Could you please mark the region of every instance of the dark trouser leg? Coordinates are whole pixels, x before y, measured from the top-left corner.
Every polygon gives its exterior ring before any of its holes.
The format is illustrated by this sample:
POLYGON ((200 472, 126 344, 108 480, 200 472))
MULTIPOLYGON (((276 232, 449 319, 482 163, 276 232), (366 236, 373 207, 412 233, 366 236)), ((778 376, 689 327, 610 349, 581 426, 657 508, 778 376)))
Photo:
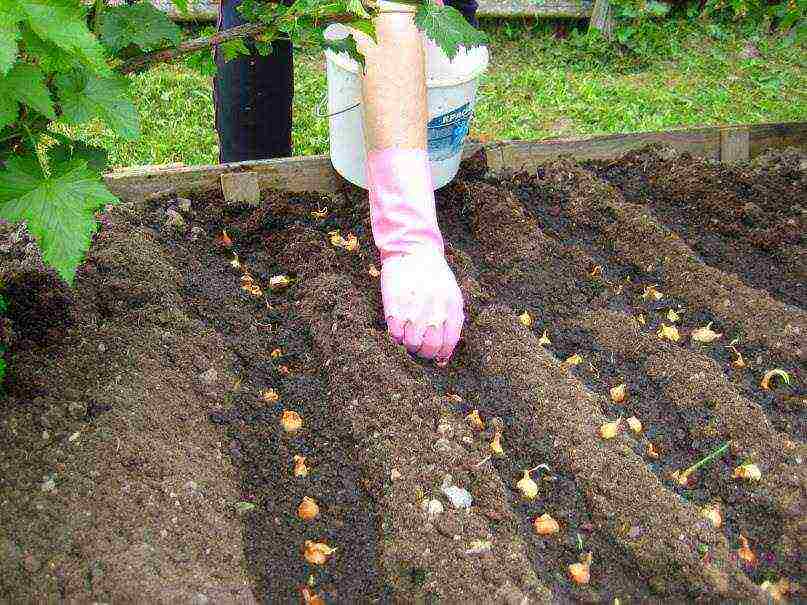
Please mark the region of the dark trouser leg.
POLYGON ((478 27, 478 20, 476 16, 478 5, 476 0, 446 0, 445 4, 458 10, 465 18, 469 23, 475 27, 478 27))
MULTIPOLYGON (((293 66, 291 45, 287 42, 274 42, 272 55, 263 57, 255 53, 226 62, 218 51, 216 55, 218 72, 214 80, 214 98, 216 114, 216 127, 219 137, 219 162, 229 162, 291 156, 291 137, 293 82, 293 66)), ((219 29, 224 29, 242 24, 243 20, 236 9, 241 0, 222 0, 220 6, 219 29)))

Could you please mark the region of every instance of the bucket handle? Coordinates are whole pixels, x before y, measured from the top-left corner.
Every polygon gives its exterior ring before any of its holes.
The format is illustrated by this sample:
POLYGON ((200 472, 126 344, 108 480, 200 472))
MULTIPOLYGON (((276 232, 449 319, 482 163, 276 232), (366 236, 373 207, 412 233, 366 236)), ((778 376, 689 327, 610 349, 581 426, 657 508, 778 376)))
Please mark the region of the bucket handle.
POLYGON ((330 114, 323 113, 325 104, 327 100, 327 95, 323 95, 320 101, 316 104, 314 109, 314 113, 317 118, 327 118, 334 117, 347 112, 356 108, 360 106, 362 102, 358 102, 346 108, 342 109, 330 114))

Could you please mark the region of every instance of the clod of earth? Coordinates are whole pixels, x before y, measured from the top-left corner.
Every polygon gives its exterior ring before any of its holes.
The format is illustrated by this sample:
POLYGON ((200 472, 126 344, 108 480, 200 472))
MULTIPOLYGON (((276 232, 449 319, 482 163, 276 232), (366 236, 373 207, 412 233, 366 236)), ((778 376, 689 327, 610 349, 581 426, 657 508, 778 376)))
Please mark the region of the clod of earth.
POLYGON ((316 565, 324 565, 332 554, 336 552, 337 549, 331 547, 325 543, 316 542, 309 540, 304 543, 304 558, 310 563, 316 565))
POLYGON ((371 264, 368 270, 368 274, 372 277, 374 278, 378 278, 381 274, 381 272, 375 267, 376 266, 371 264))
POLYGON ((711 328, 713 322, 709 322, 706 326, 693 330, 690 336, 691 340, 704 343, 710 343, 722 337, 722 334, 714 332, 711 328))
POLYGON ((285 432, 292 434, 298 431, 302 427, 303 421, 299 413, 292 410, 284 410, 281 416, 280 422, 282 427, 285 432))
POLYGON ((625 383, 612 387, 609 392, 611 399, 614 403, 620 403, 624 402, 627 396, 627 387, 625 383))
POLYGON ((762 477, 762 472, 758 465, 754 463, 747 463, 739 466, 734 469, 732 477, 736 479, 740 479, 748 481, 760 481, 762 477))
POLYGON ((535 532, 540 535, 551 535, 559 532, 559 523, 547 513, 544 514, 536 518, 533 524, 535 532))
POLYGON ((261 396, 264 401, 268 403, 274 403, 278 401, 280 397, 276 390, 271 388, 263 391, 261 396))
POLYGON ((657 301, 664 297, 662 293, 656 289, 656 284, 646 286, 642 294, 642 299, 647 300, 652 300, 657 301))
POLYGON ((317 517, 319 513, 319 507, 315 500, 307 496, 305 496, 298 507, 297 514, 299 518, 306 521, 311 520, 317 517))

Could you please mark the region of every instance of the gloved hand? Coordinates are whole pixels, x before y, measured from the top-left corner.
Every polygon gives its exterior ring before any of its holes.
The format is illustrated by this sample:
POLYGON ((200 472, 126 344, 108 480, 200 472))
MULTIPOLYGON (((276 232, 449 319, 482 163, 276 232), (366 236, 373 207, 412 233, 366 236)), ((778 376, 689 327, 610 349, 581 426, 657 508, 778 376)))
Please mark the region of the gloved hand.
POLYGON ((383 306, 389 332, 394 340, 412 352, 429 359, 448 360, 458 342, 464 319, 462 296, 452 272, 445 260, 443 242, 436 219, 435 204, 428 156, 425 150, 401 149, 368 152, 367 163, 371 224, 375 243, 379 250, 382 264, 381 283, 383 306))

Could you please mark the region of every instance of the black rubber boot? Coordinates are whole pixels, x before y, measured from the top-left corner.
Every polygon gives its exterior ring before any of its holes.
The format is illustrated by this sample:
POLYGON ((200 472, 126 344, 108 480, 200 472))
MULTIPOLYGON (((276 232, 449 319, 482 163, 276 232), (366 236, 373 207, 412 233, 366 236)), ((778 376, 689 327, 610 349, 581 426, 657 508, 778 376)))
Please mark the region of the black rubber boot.
MULTIPOLYGON (((216 114, 216 127, 219 138, 219 162, 230 162, 291 156, 291 136, 293 84, 293 64, 291 43, 278 41, 273 44, 273 53, 263 58, 250 46, 254 54, 225 62, 217 50, 216 57, 218 71, 214 81, 214 99, 216 114)), ((236 8, 242 0, 220 0, 219 29, 234 27, 244 22, 236 8)))

